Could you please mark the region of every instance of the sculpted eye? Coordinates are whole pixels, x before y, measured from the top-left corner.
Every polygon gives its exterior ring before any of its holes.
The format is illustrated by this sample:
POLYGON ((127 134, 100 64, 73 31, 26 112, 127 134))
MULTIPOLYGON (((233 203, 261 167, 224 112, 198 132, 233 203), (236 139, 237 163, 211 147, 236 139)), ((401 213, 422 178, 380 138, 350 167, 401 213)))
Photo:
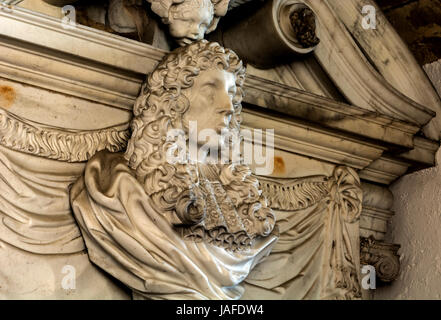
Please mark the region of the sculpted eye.
POLYGON ((216 87, 217 86, 213 83, 209 82, 210 83, 206 83, 202 86, 203 92, 205 92, 207 94, 212 94, 216 87))
POLYGON ((202 92, 205 99, 211 103, 215 102, 214 101, 215 92, 214 94, 214 88, 213 84, 205 84, 202 88, 202 92))

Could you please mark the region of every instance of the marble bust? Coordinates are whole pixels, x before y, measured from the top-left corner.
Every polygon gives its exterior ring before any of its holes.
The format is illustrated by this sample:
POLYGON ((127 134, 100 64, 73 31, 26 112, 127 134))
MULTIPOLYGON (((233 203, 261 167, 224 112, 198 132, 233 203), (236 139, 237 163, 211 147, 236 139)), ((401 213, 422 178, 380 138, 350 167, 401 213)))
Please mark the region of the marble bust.
MULTIPOLYGON (((169 53, 149 76, 134 107, 134 118, 131 123, 132 135, 125 153, 98 152, 88 163, 84 174, 71 188, 71 202, 74 214, 86 243, 90 259, 97 265, 132 289, 136 298, 159 299, 239 299, 244 292, 240 284, 261 259, 269 254, 277 239, 274 216, 260 190, 258 181, 247 166, 229 161, 221 164, 206 155, 191 161, 169 163, 167 153, 176 143, 167 137, 170 130, 180 130, 187 142, 193 139, 189 131, 189 122, 198 122, 198 132, 212 128, 219 140, 223 139, 221 132, 238 130, 245 70, 241 61, 235 53, 217 44, 202 40, 169 53)), ((204 154, 203 142, 196 134, 196 145, 200 154, 204 154)))

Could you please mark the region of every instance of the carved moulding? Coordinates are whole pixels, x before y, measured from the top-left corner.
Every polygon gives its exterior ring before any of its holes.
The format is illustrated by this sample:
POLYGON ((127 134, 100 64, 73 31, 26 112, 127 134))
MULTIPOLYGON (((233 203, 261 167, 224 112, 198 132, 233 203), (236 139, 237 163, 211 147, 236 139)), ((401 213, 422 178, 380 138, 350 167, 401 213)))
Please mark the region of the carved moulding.
POLYGON ((359 178, 353 169, 346 167, 337 167, 331 177, 320 176, 301 179, 284 179, 259 177, 260 184, 270 206, 275 212, 280 233, 280 237, 270 255, 253 270, 245 282, 245 299, 357 299, 361 297, 361 293, 358 272, 359 268, 358 237, 358 221, 361 213, 362 193, 359 178))
POLYGON ((400 249, 400 245, 396 244, 391 244, 376 240, 372 237, 367 238, 361 238, 360 245, 360 257, 362 265, 371 265, 375 267, 376 277, 381 281, 387 283, 394 281, 398 278, 400 271, 400 257, 398 254, 398 250, 400 249))
MULTIPOLYGON (((399 91, 383 78, 381 74, 374 69, 340 19, 337 6, 332 4, 339 1, 299 0, 312 8, 316 14, 319 27, 321 43, 314 52, 315 57, 324 68, 332 80, 349 101, 354 105, 402 120, 408 121, 422 126, 426 124, 434 117, 435 113, 427 107, 407 97, 404 93, 399 91), (341 49, 338 54, 333 54, 336 47, 341 49)), ((426 90, 434 90, 427 85, 426 90)))
MULTIPOLYGON (((340 21, 345 25, 346 29, 352 36, 357 41, 357 45, 369 56, 369 60, 384 78, 388 82, 396 89, 411 99, 418 103, 431 109, 439 114, 441 107, 441 101, 433 87, 429 79, 420 66, 406 44, 387 19, 374 0, 354 0, 350 1, 332 0, 328 0, 328 4, 338 16, 340 21), (365 30, 361 21, 360 8, 370 5, 376 9, 376 29, 365 30)), ((440 117, 437 117, 424 127, 423 131, 426 136, 434 140, 439 140, 441 129, 440 117)))

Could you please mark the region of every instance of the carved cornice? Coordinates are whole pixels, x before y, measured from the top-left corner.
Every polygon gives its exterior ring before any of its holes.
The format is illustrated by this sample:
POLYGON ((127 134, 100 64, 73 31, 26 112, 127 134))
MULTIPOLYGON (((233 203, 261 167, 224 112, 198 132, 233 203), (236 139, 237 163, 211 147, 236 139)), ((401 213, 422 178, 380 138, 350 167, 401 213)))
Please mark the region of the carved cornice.
POLYGON ((0 108, 0 144, 10 149, 34 155, 56 160, 70 162, 79 162, 86 161, 98 151, 106 149, 113 152, 117 152, 125 149, 129 136, 129 123, 118 126, 92 131, 72 131, 61 129, 48 127, 37 123, 22 119, 0 108))
POLYGON ((398 254, 398 250, 400 249, 400 245, 394 244, 390 244, 376 240, 372 237, 360 239, 360 259, 362 265, 371 265, 375 267, 377 279, 383 282, 392 282, 398 278, 400 270, 400 257, 398 254))
POLYGON ((0 52, 0 76, 10 79, 116 107, 131 110, 146 74, 150 72, 162 58, 166 52, 160 49, 129 39, 109 34, 105 32, 80 25, 69 27, 65 25, 58 19, 18 7, 14 7, 11 11, 0 10, 0 52))
MULTIPOLYGON (((64 28, 60 20, 23 9, 16 6, 12 12, 0 11, 0 17, 4 23, 0 24, 0 77, 66 94, 126 110, 131 110, 147 73, 151 72, 166 52, 148 45, 79 25, 72 29, 64 28)), ((282 120, 288 118, 295 120, 292 125, 298 126, 298 131, 306 132, 300 142, 292 139, 290 134, 280 134, 277 125, 276 135, 281 136, 280 143, 286 150, 338 164, 363 169, 378 158, 383 151, 387 152, 389 144, 394 146, 393 154, 388 153, 391 159, 404 159, 403 164, 388 161, 388 166, 384 167, 380 162, 361 175, 366 179, 382 183, 389 183, 401 175, 405 168, 407 159, 417 168, 430 166, 433 162, 436 146, 425 146, 433 142, 413 137, 421 129, 417 126, 348 104, 336 101, 248 74, 245 84, 245 102, 252 105, 273 110, 280 113, 273 118, 282 120), (322 133, 331 136, 333 141, 345 135, 344 147, 340 142, 330 144, 329 140, 317 139, 308 133, 312 125, 320 128, 322 133), (366 145, 366 137, 370 148, 363 147, 361 154, 351 149, 351 145, 366 145), (351 143, 347 144, 347 136, 351 137, 351 143), (409 153, 403 153, 413 148, 409 153)))
POLYGON ((409 161, 402 159, 394 159, 387 156, 383 156, 373 162, 368 166, 362 170, 361 170, 359 174, 361 178, 366 180, 388 185, 406 173, 411 165, 409 161))
POLYGON ((245 96, 244 101, 248 103, 287 114, 299 118, 314 122, 322 126, 344 131, 373 139, 377 139, 407 148, 413 148, 413 135, 419 131, 419 127, 408 123, 393 119, 393 118, 327 98, 323 97, 253 75, 247 75, 244 87, 245 89, 245 96))
POLYGON ((440 143, 436 141, 425 139, 421 137, 414 137, 414 145, 415 147, 411 150, 407 152, 401 154, 398 156, 408 161, 416 163, 423 164, 429 167, 435 165, 435 159, 434 155, 440 147, 440 143))
POLYGON ((260 111, 248 108, 244 106, 242 114, 243 119, 241 127, 250 129, 254 128, 271 129, 276 128, 274 136, 275 147, 280 150, 309 156, 314 158, 344 165, 359 169, 366 167, 373 161, 379 158, 384 151, 384 147, 375 145, 368 142, 357 140, 349 136, 342 134, 334 134, 322 128, 313 126, 309 124, 290 118, 283 118, 260 111))

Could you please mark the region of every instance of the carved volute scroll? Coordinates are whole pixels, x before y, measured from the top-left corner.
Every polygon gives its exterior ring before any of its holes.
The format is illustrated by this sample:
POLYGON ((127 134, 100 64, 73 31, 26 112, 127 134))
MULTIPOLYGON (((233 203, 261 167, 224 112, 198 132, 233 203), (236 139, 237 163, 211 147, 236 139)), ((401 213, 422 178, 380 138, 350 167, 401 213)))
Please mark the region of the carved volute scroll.
POLYGON ((372 237, 367 238, 361 238, 360 245, 360 252, 361 264, 374 266, 376 272, 376 276, 381 282, 388 283, 393 281, 398 278, 400 271, 400 257, 398 254, 398 250, 400 249, 400 245, 394 244, 389 244, 382 241, 377 241, 372 237))
POLYGON ((288 0, 271 0, 263 2, 257 1, 251 1, 240 6, 231 11, 222 23, 222 27, 209 38, 220 42, 225 46, 233 49, 246 61, 257 68, 266 69, 289 62, 299 56, 313 52, 319 43, 317 23, 315 13, 305 4, 298 1, 288 0), (248 35, 257 33, 260 37, 252 37, 248 35), (235 23, 239 20, 247 21, 242 24, 235 23))
POLYGON ((286 19, 286 17, 289 17, 289 23, 286 21, 282 21, 281 26, 282 30, 287 37, 291 37, 293 41, 298 43, 304 48, 309 48, 314 47, 318 45, 320 41, 316 34, 316 18, 314 13, 311 9, 307 7, 285 6, 282 10, 286 10, 288 13, 281 14, 280 18, 286 19))

